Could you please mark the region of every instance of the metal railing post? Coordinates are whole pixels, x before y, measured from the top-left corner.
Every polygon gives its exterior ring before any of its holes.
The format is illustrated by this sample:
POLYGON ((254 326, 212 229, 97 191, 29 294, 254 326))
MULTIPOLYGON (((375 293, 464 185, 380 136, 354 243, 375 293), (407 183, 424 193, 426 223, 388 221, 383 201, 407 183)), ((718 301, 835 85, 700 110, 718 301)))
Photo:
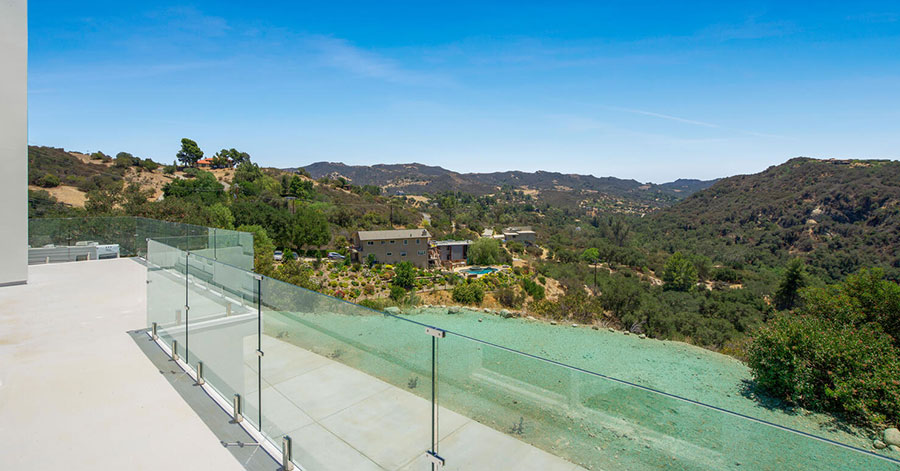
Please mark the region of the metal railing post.
POLYGON ((234 411, 233 415, 233 419, 235 423, 239 423, 243 421, 242 412, 242 402, 240 394, 234 394, 233 401, 233 409, 234 411))
POLYGON ((157 322, 153 322, 152 325, 152 330, 151 332, 153 341, 154 340, 158 340, 158 326, 157 322))
POLYGON ((177 340, 173 340, 172 343, 172 359, 177 361, 179 359, 178 352, 178 344, 177 340))
POLYGON ((292 440, 290 436, 284 435, 282 442, 282 471, 291 471, 295 468, 292 462, 292 440))
POLYGON ((197 385, 201 385, 205 384, 204 373, 204 365, 202 361, 199 361, 197 367, 197 385))
POLYGON ((431 416, 431 449, 426 452, 426 459, 432 464, 431 469, 435 470, 445 465, 445 459, 439 455, 439 397, 437 392, 438 384, 438 351, 439 339, 445 338, 446 332, 440 329, 431 327, 426 327, 425 332, 432 337, 432 342, 431 383, 432 381, 431 396, 432 409, 431 416))

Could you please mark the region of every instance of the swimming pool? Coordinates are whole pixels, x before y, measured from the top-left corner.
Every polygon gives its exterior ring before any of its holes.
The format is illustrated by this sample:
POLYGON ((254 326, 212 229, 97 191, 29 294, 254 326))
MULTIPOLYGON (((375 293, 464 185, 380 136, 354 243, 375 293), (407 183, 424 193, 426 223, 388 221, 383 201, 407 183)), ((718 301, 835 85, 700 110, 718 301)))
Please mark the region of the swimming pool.
POLYGON ((499 271, 497 268, 487 267, 472 267, 461 271, 468 274, 480 275, 492 273, 499 271))

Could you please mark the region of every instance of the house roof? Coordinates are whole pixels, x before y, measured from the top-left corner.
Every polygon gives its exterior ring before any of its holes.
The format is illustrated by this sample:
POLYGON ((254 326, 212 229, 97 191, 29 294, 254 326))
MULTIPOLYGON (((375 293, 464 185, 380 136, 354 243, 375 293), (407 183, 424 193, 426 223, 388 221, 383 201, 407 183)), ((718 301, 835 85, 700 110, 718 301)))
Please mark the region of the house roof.
POLYGON ((436 246, 444 246, 465 245, 470 245, 474 242, 470 240, 458 241, 460 240, 444 240, 442 241, 435 241, 433 244, 436 246))
POLYGON ((358 234, 359 239, 364 241, 369 240, 400 239, 425 238, 430 238, 431 234, 425 229, 418 228, 416 229, 386 230, 374 231, 359 231, 358 234))
POLYGON ((206 163, 211 164, 212 162, 212 158, 204 158, 197 161, 198 165, 200 163, 206 163))

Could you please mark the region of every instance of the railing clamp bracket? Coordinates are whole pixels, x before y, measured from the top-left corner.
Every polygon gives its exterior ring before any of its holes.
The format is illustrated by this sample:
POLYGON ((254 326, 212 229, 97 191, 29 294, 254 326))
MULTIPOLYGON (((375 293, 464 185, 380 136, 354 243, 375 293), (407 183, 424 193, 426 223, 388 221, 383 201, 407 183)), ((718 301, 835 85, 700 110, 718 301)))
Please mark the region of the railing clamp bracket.
POLYGON ((437 466, 442 467, 445 465, 445 460, 441 457, 435 453, 431 451, 426 451, 426 459, 437 466))
POLYGON ((437 338, 444 338, 446 333, 445 331, 437 328, 431 327, 426 327, 425 330, 426 334, 430 335, 437 338))

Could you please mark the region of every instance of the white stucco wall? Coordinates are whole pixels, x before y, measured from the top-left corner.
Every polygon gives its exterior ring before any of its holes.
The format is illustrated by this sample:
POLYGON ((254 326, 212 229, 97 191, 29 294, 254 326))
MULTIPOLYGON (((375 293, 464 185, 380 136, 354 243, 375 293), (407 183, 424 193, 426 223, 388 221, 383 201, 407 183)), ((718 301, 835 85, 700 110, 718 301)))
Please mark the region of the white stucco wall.
POLYGON ((25 282, 27 277, 27 43, 27 0, 0 0, 0 105, 0 175, 0 286, 25 282))

